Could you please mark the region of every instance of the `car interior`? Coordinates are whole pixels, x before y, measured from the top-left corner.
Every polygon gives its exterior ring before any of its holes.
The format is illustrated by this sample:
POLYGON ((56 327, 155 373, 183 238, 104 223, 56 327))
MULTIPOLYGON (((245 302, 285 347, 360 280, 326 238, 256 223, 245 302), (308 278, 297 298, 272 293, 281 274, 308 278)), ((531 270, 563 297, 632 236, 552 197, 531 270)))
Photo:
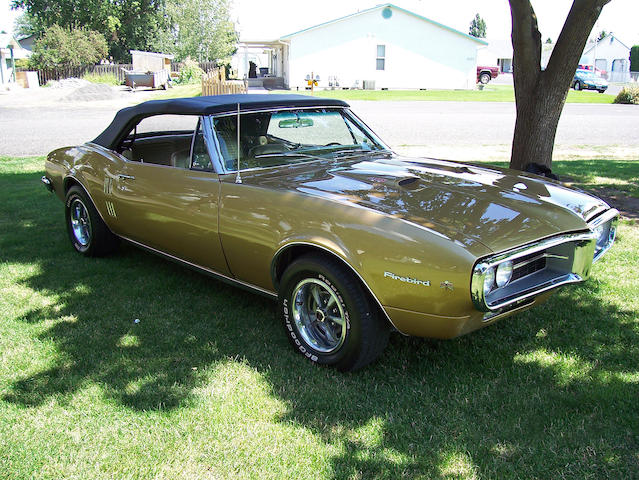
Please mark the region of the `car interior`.
POLYGON ((144 118, 136 125, 121 143, 117 151, 130 161, 182 168, 193 168, 203 170, 212 170, 212 165, 205 147, 198 116, 188 115, 160 115, 144 118), (193 160, 191 163, 191 148, 193 144, 193 160), (194 142, 194 133, 197 127, 198 131, 194 142))

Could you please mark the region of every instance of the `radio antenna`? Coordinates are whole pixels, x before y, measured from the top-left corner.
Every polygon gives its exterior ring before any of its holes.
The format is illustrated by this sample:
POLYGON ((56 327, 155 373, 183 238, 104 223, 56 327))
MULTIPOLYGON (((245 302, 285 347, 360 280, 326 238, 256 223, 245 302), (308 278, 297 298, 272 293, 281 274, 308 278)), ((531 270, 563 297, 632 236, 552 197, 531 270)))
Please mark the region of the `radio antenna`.
POLYGON ((240 171, 240 156, 241 152, 240 145, 240 104, 238 101, 237 106, 237 171, 235 183, 240 185, 242 182, 240 171))

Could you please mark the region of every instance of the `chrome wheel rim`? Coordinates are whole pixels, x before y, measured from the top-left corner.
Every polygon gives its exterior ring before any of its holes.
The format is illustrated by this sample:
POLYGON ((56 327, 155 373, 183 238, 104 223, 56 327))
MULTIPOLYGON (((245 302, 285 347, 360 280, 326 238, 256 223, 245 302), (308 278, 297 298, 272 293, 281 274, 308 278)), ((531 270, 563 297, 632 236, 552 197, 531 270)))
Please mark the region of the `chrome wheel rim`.
POLYGON ((300 335, 307 345, 321 353, 331 353, 339 349, 344 343, 347 329, 345 312, 336 294, 328 284, 318 279, 308 278, 299 282, 293 291, 292 298, 292 312, 294 320, 300 335))
POLYGON ((72 202, 70 208, 70 217, 71 227, 75 238, 79 245, 85 247, 90 243, 91 237, 91 230, 88 212, 82 201, 76 198, 72 202))

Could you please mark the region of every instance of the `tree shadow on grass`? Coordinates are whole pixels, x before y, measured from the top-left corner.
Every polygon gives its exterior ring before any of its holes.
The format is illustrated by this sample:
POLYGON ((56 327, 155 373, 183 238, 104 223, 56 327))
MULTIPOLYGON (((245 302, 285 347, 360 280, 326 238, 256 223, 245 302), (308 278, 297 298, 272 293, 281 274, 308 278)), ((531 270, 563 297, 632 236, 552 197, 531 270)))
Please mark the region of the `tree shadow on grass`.
POLYGON ((38 338, 55 343, 57 354, 51 366, 15 381, 3 399, 28 408, 54 399, 63 404, 87 384, 98 384, 107 397, 133 410, 176 409, 188 402, 193 390, 205 382, 202 372, 213 364, 244 359, 266 379, 273 395, 288 406, 279 421, 296 427, 300 425, 337 449, 331 465, 334 478, 454 478, 466 476, 545 478, 630 478, 637 470, 639 423, 636 410, 639 343, 635 312, 621 310, 606 302, 596 280, 558 293, 549 303, 452 342, 394 336, 380 361, 361 372, 344 374, 309 364, 289 348, 270 300, 229 287, 126 245, 109 259, 86 259, 72 252, 64 232, 61 206, 50 196, 19 187, 38 175, 14 176, 15 194, 0 209, 8 222, 0 224, 0 260, 21 265, 36 264, 36 270, 20 278, 19 285, 49 298, 48 304, 17 313, 22 322, 43 326, 38 338))

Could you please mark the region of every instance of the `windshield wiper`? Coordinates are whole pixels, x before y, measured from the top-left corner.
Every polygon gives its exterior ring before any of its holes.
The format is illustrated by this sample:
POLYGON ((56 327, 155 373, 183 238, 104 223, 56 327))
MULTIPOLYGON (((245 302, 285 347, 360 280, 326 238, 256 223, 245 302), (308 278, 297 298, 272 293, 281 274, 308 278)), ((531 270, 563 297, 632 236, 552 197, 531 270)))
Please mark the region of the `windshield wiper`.
POLYGON ((284 157, 298 157, 307 158, 320 159, 324 159, 324 158, 316 155, 312 155, 304 153, 298 152, 290 151, 288 152, 272 153, 256 155, 254 158, 261 158, 284 157))
POLYGON ((385 153, 389 153, 392 151, 385 149, 378 150, 360 149, 342 149, 344 150, 339 150, 331 152, 334 156, 338 156, 341 158, 343 158, 351 156, 355 156, 363 154, 374 154, 385 153))

